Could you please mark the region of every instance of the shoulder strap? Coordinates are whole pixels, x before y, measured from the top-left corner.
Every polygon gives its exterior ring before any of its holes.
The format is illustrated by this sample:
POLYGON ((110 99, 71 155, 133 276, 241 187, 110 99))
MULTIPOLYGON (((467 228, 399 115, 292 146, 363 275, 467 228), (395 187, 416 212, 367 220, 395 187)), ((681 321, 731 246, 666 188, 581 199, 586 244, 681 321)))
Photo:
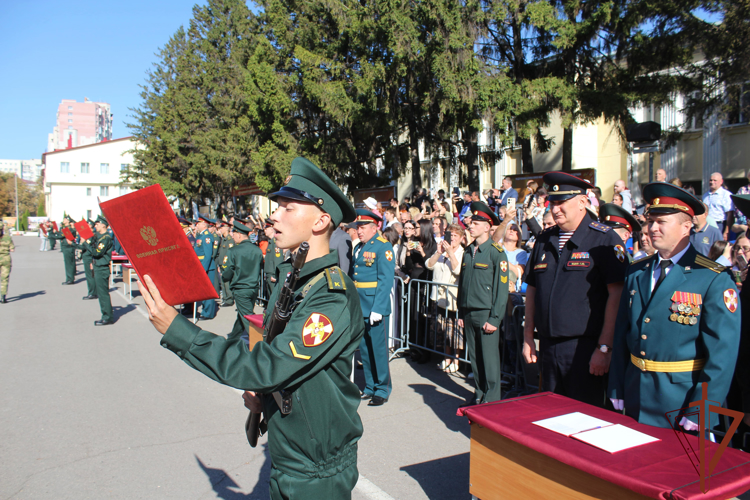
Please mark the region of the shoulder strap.
POLYGON ((325 269, 325 273, 328 285, 329 290, 337 290, 342 291, 346 290, 346 285, 344 280, 342 276, 342 271, 339 266, 335 266, 330 268, 325 269))
POLYGON ((326 276, 327 269, 325 269, 322 271, 307 283, 299 294, 299 301, 303 300, 312 287, 318 282, 326 276))

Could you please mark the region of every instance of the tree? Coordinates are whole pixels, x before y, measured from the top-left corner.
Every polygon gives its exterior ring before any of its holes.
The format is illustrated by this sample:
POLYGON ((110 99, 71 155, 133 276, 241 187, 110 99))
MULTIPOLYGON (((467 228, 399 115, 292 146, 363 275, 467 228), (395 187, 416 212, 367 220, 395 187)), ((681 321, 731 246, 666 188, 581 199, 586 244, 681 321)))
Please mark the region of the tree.
MULTIPOLYGON (((15 174, 0 174, 0 215, 7 216, 16 216, 16 178, 15 174)), ((38 184, 27 184, 24 180, 18 179, 17 187, 18 197, 18 204, 19 214, 27 211, 31 215, 37 214, 38 201, 41 197, 41 189, 38 184)))

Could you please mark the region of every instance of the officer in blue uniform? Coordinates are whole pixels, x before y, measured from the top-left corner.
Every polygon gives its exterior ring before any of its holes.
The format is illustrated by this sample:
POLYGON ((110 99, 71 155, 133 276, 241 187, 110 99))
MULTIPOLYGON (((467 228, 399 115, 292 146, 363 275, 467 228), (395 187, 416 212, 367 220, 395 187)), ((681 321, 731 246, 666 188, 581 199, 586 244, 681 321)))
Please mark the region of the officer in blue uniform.
POLYGON ((556 225, 540 233, 529 259, 525 275, 527 294, 523 354, 527 363, 537 363, 537 354, 534 341, 534 330, 538 331, 543 390, 558 393, 589 404, 603 407, 606 399, 606 374, 609 368, 616 315, 628 260, 622 240, 611 228, 595 220, 587 210, 586 191, 594 187, 584 180, 563 172, 549 172, 543 178, 549 194, 550 206, 556 225))
MULTIPOLYGON (((214 238, 207 226, 213 222, 208 217, 199 216, 199 220, 196 224, 196 229, 198 233, 194 249, 199 259, 211 282, 213 283, 215 279, 216 267, 213 257, 214 247, 214 238)), ((203 307, 201 311, 200 319, 213 319, 216 315, 217 309, 215 299, 209 299, 202 302, 203 307)))
POLYGON ((390 295, 395 273, 395 258, 392 247, 385 238, 378 233, 378 224, 383 220, 368 210, 358 209, 356 223, 360 242, 354 250, 350 275, 358 291, 365 324, 365 333, 360 345, 360 351, 365 379, 365 386, 362 396, 363 400, 370 400, 367 406, 379 406, 387 402, 392 388, 388 363, 388 352, 385 325, 389 324, 390 306, 390 295))
MULTIPOLYGON (((667 428, 671 426, 664 413, 685 408, 702 397, 702 384, 708 382, 708 399, 723 403, 727 395, 734 371, 740 339, 740 317, 738 293, 730 274, 722 266, 700 254, 690 242, 693 217, 705 211, 704 205, 696 197, 674 185, 660 182, 648 184, 642 192, 650 206, 648 216, 649 236, 657 253, 634 262, 628 269, 617 320, 609 382, 609 395, 617 409, 624 407, 626 414, 645 424, 667 428)), ((696 430, 697 416, 686 417, 676 413, 678 422, 687 430, 696 430)), ((711 426, 719 422, 716 414, 711 417, 711 426)))

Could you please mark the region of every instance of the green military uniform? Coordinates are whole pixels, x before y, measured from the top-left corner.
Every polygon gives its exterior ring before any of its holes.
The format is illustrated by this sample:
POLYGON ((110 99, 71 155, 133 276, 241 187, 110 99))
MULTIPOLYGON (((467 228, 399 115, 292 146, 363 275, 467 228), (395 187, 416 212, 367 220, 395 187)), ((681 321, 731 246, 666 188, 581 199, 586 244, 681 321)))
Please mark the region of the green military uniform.
MULTIPOLYGON (((363 335, 364 327, 357 291, 352 281, 339 270, 337 252, 333 251, 327 255, 305 262, 296 287, 300 300, 283 332, 270 343, 257 343, 251 352, 239 339, 227 339, 202 330, 184 317, 177 316, 162 339, 162 345, 173 351, 189 365, 217 381, 237 388, 262 392, 272 465, 270 495, 274 499, 348 499, 357 481, 357 443, 362 433, 362 424, 357 412, 359 397, 357 386, 350 381, 353 355, 363 335), (281 389, 291 391, 292 413, 282 415, 271 393, 281 389)), ((299 158, 293 162, 288 185, 293 191, 283 189, 269 196, 295 199, 302 193, 320 200, 319 206, 331 215, 333 225, 354 220, 354 210, 343 193, 320 170, 305 159, 299 158)), ((279 266, 280 275, 285 276, 291 269, 291 262, 279 266)), ((272 303, 277 299, 280 287, 275 287, 272 303)))
MULTIPOLYGON (((685 408, 702 397, 702 383, 708 383, 708 399, 722 404, 726 398, 734 372, 739 344, 741 323, 738 293, 730 274, 720 265, 698 253, 691 244, 682 253, 672 256, 676 261, 662 259, 658 253, 635 262, 628 268, 618 313, 609 378, 609 398, 623 401, 626 414, 645 424, 669 428, 670 424, 665 417, 665 413, 685 408), (666 276, 660 280, 665 268, 666 276)), ((664 214, 684 212, 691 216, 704 212, 703 204, 689 193, 675 186, 664 183, 650 183, 643 189, 643 197, 650 202, 650 213, 664 214)), ((711 413, 711 428, 718 423, 718 415, 711 413)), ((688 418, 697 424, 697 415, 688 418)))
MULTIPOLYGON (((458 287, 458 296, 459 318, 463 319, 468 353, 474 376, 476 402, 481 403, 497 401, 501 399, 501 387, 500 342, 502 337, 500 333, 500 324, 504 317, 509 293, 508 262, 506 254, 500 245, 488 239, 479 246, 475 240, 464 252, 458 287), (487 333, 482 329, 485 322, 497 328, 493 333, 487 333)), ((494 226, 500 221, 487 205, 475 201, 470 208, 473 220, 482 220, 494 226)))
MULTIPOLYGON (((95 234, 93 243, 87 244, 94 260, 94 272, 96 287, 96 295, 98 296, 101 312, 101 320, 94 324, 112 324, 114 321, 112 307, 109 292, 110 265, 112 252, 114 246, 112 237, 106 232, 103 234, 95 234)), ((96 222, 101 223, 108 224, 102 215, 97 218, 96 222)))
POLYGON ((267 297, 271 296, 277 281, 277 277, 276 272, 278 267, 284 260, 284 251, 278 248, 275 243, 275 239, 271 239, 266 250, 264 265, 264 271, 266 278, 267 297))
MULTIPOLYGON (((63 235, 61 239, 61 248, 63 255, 65 270, 66 281, 62 284, 73 284, 75 280, 76 270, 76 263, 75 252, 77 248, 77 244, 75 241, 71 242, 63 235)), ((74 237, 76 237, 77 233, 72 225, 68 227, 74 237)))
POLYGON ((229 285, 229 280, 223 280, 223 268, 222 264, 225 260, 225 258, 229 249, 234 247, 234 241, 230 233, 228 235, 222 238, 219 248, 217 263, 222 271, 221 292, 222 302, 221 306, 229 306, 234 305, 234 300, 232 291, 229 285))
MULTIPOLYGON (((261 250, 248 239, 246 239, 229 249, 221 264, 223 282, 228 284, 234 295, 237 311, 237 318, 229 338, 234 338, 248 333, 249 322, 244 316, 253 314, 254 304, 258 294, 261 269, 263 258, 261 250)), ((252 230, 240 222, 234 221, 234 230, 246 235, 252 230)))
MULTIPOLYGON (((642 230, 641 225, 635 217, 620 206, 610 203, 601 205, 598 216, 599 222, 607 226, 617 229, 625 229, 631 234, 642 230)), ((627 258, 629 262, 632 262, 632 255, 627 250, 623 253, 627 258)), ((620 235, 623 243, 627 243, 627 239, 620 235)))
MULTIPOLYGON (((87 286, 87 296, 83 297, 85 299, 90 299, 97 298, 95 278, 94 279, 93 261, 93 257, 89 247, 85 244, 91 242, 89 239, 84 242, 82 242, 76 247, 81 250, 81 259, 83 263, 87 286)), ((93 221, 89 220, 89 224, 93 227, 93 221)), ((94 238, 96 238, 95 234, 94 238)))
POLYGON ((221 279, 218 270, 220 266, 219 253, 219 249, 222 237, 217 231, 211 233, 213 237, 213 248, 211 257, 215 270, 212 282, 216 291, 217 295, 221 296, 220 295, 221 287, 221 279))
POLYGON ((10 271, 11 273, 12 260, 10 254, 15 248, 10 233, 3 235, 0 239, 0 302, 5 303, 7 293, 10 271))

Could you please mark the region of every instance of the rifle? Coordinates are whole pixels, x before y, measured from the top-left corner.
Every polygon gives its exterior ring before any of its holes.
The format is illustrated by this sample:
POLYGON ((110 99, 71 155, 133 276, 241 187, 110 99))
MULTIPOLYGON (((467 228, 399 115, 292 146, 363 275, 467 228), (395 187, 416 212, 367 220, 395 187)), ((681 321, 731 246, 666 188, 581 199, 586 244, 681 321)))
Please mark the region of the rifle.
MULTIPOLYGON (((308 242, 302 242, 298 249, 292 265, 292 271, 287 277, 280 292, 269 320, 265 328, 265 342, 271 343, 275 337, 283 332, 293 312, 294 297, 295 293, 294 289, 309 250, 308 242)), ((261 434, 260 428, 261 414, 250 411, 245 424, 246 436, 251 447, 256 447, 258 438, 261 434)), ((273 393, 281 412, 288 415, 291 411, 291 397, 284 391, 273 393)))

